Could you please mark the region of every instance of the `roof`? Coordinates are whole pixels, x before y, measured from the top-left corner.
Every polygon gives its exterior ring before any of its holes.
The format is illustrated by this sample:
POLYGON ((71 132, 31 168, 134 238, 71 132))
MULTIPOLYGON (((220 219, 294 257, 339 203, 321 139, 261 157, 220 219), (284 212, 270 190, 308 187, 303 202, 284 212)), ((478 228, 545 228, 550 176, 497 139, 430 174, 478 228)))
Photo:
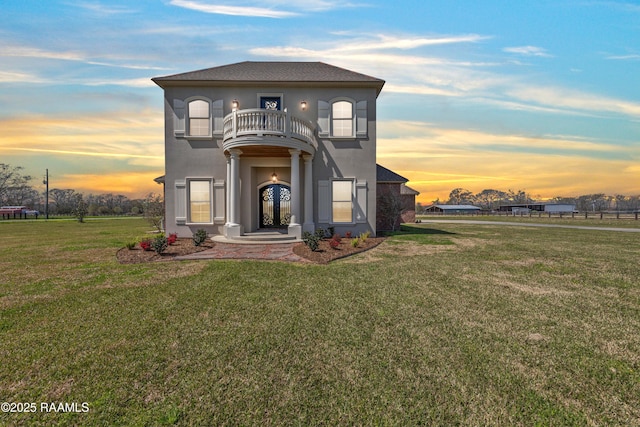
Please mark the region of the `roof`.
POLYGON ((376 163, 377 173, 377 182, 398 183, 405 183, 409 181, 408 179, 376 163))
POLYGON ((482 208, 471 205, 445 205, 440 204, 436 205, 432 205, 427 208, 435 207, 439 208, 443 210, 482 210, 480 209, 482 208))
POLYGON ((277 82, 288 83, 338 83, 343 84, 347 83, 359 86, 377 87, 377 93, 380 92, 385 82, 380 79, 321 62, 260 62, 246 61, 237 63, 171 75, 156 77, 151 80, 161 87, 173 85, 215 83, 222 84, 237 83, 252 84, 277 82))
POLYGON ((420 193, 416 190, 413 189, 409 187, 404 184, 402 184, 400 188, 400 194, 403 195, 419 195, 420 193))

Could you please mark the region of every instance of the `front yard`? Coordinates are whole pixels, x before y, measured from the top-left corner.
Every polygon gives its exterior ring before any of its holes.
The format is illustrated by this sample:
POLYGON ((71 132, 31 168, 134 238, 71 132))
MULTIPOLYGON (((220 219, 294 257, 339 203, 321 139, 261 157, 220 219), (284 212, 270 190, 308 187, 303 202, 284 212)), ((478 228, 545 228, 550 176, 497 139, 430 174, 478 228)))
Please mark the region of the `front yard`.
POLYGON ((251 261, 203 261, 119 264, 116 251, 149 229, 141 219, 106 220, 0 223, 0 402, 36 403, 36 413, 0 412, 0 425, 612 425, 640 426, 640 235, 631 233, 458 224, 417 225, 413 230, 391 237, 373 250, 324 265, 251 261), (41 403, 78 403, 78 412, 52 411, 41 403))

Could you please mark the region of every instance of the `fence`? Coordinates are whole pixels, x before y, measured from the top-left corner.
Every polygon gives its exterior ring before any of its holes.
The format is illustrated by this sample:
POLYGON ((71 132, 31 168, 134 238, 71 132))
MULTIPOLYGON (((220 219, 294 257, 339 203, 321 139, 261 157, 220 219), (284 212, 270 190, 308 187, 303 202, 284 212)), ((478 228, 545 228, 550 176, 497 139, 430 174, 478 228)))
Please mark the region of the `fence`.
POLYGON ((464 212, 456 213, 432 212, 421 214, 421 216, 495 216, 529 218, 540 218, 544 217, 561 219, 566 218, 578 219, 621 220, 639 220, 640 212, 552 212, 531 211, 527 212, 506 212, 495 211, 491 212, 483 211, 478 212, 464 212))

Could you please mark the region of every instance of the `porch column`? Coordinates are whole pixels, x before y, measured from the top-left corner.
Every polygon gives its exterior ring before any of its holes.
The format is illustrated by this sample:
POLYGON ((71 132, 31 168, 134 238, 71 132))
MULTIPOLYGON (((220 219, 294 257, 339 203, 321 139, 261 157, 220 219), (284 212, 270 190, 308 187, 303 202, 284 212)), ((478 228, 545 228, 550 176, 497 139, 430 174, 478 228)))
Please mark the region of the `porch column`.
POLYGON ((230 160, 230 156, 226 154, 226 185, 227 185, 225 202, 225 216, 226 220, 225 223, 225 227, 231 223, 230 209, 231 200, 230 196, 231 188, 231 177, 230 160))
POLYGON ((229 217, 229 222, 225 225, 226 233, 226 237, 231 238, 241 236, 241 230, 239 216, 240 183, 240 156, 243 152, 238 149, 229 149, 229 167, 228 172, 230 176, 228 197, 229 217))
POLYGON ((313 174, 312 167, 313 155, 303 155, 305 171, 304 206, 304 216, 303 231, 307 231, 313 233, 315 229, 315 226, 313 218, 313 174))
POLYGON ((288 151, 291 155, 291 209, 292 217, 288 229, 288 234, 293 236, 297 239, 301 239, 302 233, 302 228, 299 222, 300 220, 300 177, 299 164, 301 151, 298 149, 292 149, 288 151))
POLYGON ((296 218, 291 222, 297 224, 300 219, 300 182, 299 159, 301 151, 298 149, 292 149, 288 151, 291 155, 291 209, 292 215, 296 218))

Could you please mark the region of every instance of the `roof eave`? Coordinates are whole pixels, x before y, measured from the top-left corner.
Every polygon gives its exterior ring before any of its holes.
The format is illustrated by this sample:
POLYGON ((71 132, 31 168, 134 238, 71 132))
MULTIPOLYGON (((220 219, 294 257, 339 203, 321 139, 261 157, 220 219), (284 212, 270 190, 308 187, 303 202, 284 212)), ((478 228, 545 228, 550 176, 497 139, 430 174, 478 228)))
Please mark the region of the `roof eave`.
POLYGON ((376 98, 380 93, 385 83, 384 81, 376 82, 340 81, 275 81, 271 80, 267 81, 225 80, 179 80, 167 78, 152 78, 151 80, 157 85, 164 89, 171 87, 193 87, 197 86, 216 87, 237 87, 266 86, 312 87, 339 87, 362 88, 376 88, 376 98))

